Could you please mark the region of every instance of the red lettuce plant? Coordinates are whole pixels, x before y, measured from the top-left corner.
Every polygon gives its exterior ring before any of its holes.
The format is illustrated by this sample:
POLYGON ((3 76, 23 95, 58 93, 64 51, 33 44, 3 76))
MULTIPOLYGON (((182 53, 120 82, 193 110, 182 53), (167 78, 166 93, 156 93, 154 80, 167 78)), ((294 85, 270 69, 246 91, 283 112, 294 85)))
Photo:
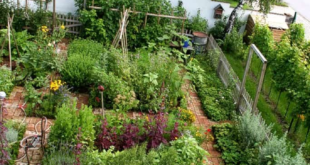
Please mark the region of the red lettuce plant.
POLYGON ((0 156, 0 163, 1 165, 4 164, 8 164, 8 162, 10 159, 10 157, 7 151, 6 150, 7 146, 8 148, 8 142, 6 138, 6 134, 7 128, 2 124, 4 123, 0 122, 0 153, 1 151, 0 156))
POLYGON ((166 144, 170 141, 177 139, 180 135, 179 127, 177 122, 176 122, 172 131, 166 131, 167 125, 168 120, 166 114, 162 113, 157 114, 152 117, 150 116, 146 116, 146 119, 143 124, 141 128, 136 124, 128 123, 124 123, 122 127, 123 129, 117 135, 116 127, 109 128, 106 118, 103 122, 101 127, 102 131, 97 137, 95 143, 99 150, 106 150, 113 146, 115 147, 115 150, 122 150, 130 148, 140 143, 147 142, 147 149, 157 148, 161 143, 166 144))

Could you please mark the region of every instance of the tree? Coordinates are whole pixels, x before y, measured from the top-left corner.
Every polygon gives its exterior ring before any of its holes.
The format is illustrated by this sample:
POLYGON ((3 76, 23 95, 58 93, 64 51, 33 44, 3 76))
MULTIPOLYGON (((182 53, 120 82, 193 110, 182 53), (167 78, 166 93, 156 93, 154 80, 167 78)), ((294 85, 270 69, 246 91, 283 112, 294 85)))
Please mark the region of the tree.
POLYGON ((237 6, 234 9, 231 14, 229 18, 226 26, 224 32, 226 34, 231 32, 233 28, 235 20, 237 16, 237 12, 247 3, 253 6, 253 4, 258 3, 261 12, 262 12, 266 14, 267 13, 271 10, 271 5, 275 3, 276 0, 239 0, 239 2, 237 6))

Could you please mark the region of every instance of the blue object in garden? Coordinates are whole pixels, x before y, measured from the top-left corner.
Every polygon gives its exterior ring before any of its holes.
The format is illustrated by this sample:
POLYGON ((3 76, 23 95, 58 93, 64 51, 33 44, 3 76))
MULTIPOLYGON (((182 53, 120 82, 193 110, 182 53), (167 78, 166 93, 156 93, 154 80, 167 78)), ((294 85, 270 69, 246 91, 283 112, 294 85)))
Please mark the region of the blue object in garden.
POLYGON ((185 41, 184 42, 183 48, 187 48, 189 45, 189 40, 185 41))

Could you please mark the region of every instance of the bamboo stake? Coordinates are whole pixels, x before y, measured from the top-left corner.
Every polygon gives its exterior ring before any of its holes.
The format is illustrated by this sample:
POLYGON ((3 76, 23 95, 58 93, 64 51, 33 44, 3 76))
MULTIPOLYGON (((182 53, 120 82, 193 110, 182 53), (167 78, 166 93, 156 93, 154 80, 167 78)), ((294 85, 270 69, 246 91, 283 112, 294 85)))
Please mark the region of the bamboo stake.
POLYGON ((10 68, 11 72, 12 70, 12 62, 11 51, 11 47, 10 32, 10 16, 8 13, 8 28, 7 32, 9 45, 8 44, 9 54, 10 68))
POLYGON ((148 15, 149 7, 147 7, 147 12, 145 16, 144 25, 144 29, 146 27, 148 15))
MULTIPOLYGON (((185 34, 184 33, 184 26, 185 20, 183 18, 182 24, 182 28, 181 35, 185 34)), ((186 15, 186 10, 184 13, 184 18, 186 15)))
POLYGON ((10 28, 12 33, 13 39, 14 40, 16 49, 19 57, 20 57, 19 47, 18 49, 18 47, 16 38, 14 33, 15 33, 13 29, 13 28, 12 24, 14 19, 14 15, 13 15, 11 20, 10 21, 10 28))
POLYGON ((86 0, 84 0, 84 4, 83 5, 85 11, 86 8, 86 0))
MULTIPOLYGON (((174 13, 172 8, 171 11, 171 16, 174 16, 174 13)), ((170 18, 170 24, 172 24, 172 18, 170 18)))
MULTIPOLYGON (((159 10, 159 15, 161 15, 161 6, 159 10)), ((157 23, 158 25, 160 21, 160 17, 158 17, 158 21, 157 23)))
POLYGON ((53 25, 52 30, 53 32, 56 24, 56 0, 53 0, 53 25))
POLYGON ((28 0, 26 0, 26 3, 25 8, 27 14, 28 11, 28 0))

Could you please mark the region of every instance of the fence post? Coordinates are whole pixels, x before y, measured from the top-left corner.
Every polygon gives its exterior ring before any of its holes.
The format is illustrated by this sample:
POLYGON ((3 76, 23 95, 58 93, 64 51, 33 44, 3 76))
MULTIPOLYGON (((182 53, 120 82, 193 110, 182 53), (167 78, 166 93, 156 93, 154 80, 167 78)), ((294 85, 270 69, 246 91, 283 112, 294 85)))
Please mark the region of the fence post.
POLYGON ((252 58, 253 53, 253 49, 250 49, 250 50, 247 62, 246 68, 244 72, 242 83, 241 85, 239 94, 236 106, 237 111, 238 110, 241 102, 241 100, 243 96, 243 94, 245 87, 246 80, 247 76, 250 66, 252 58))

